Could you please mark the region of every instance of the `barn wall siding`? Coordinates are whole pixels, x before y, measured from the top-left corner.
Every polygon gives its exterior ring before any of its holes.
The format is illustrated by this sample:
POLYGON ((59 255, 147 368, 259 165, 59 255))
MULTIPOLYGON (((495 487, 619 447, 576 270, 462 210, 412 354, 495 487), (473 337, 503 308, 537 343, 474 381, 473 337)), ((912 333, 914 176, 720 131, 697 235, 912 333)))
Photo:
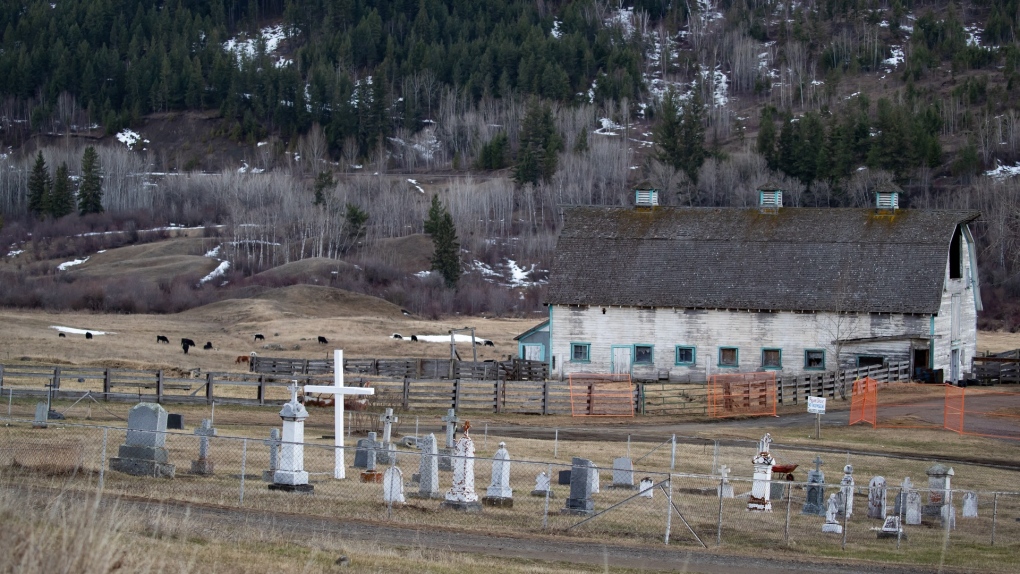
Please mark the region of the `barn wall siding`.
POLYGON ((951 353, 954 348, 960 349, 960 364, 959 371, 961 376, 970 369, 971 362, 976 353, 977 338, 976 327, 977 314, 974 288, 970 281, 971 268, 977 264, 970 259, 966 235, 961 239, 963 254, 963 271, 961 279, 951 279, 949 275, 949 254, 946 259, 945 286, 943 292, 939 311, 934 322, 935 351, 933 355, 933 368, 944 370, 945 380, 950 380, 951 366, 951 353), (952 299, 955 294, 960 295, 960 338, 955 340, 952 337, 952 299))

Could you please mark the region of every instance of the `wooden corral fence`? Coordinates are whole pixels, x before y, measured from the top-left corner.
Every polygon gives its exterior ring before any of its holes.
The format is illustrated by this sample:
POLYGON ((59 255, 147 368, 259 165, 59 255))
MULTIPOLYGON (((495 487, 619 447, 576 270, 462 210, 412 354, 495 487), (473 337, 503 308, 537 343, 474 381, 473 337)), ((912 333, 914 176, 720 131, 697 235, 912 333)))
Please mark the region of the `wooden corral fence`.
POLYGON ((988 354, 984 356, 975 356, 972 360, 972 376, 982 384, 1005 383, 1020 383, 1020 350, 1013 350, 995 354, 988 354))
MULTIPOLYGON (((392 359, 368 359, 344 358, 344 372, 369 376, 418 379, 505 380, 518 380, 541 381, 549 378, 548 364, 544 362, 515 359, 504 361, 484 361, 476 362, 445 359, 404 358, 392 359)), ((250 363, 250 371, 258 373, 277 375, 316 375, 333 373, 333 359, 297 359, 254 356, 250 363)))
MULTIPOLYGON (((55 397, 76 398, 89 391, 97 398, 175 403, 200 402, 277 405, 287 400, 286 386, 294 379, 300 384, 331 382, 332 375, 244 373, 204 373, 191 377, 170 377, 160 370, 134 370, 56 366, 16 366, 0 364, 0 394, 15 388, 18 395, 44 396, 51 391, 55 397)), ((571 414, 570 384, 566 381, 534 380, 496 380, 390 377, 368 380, 358 377, 347 377, 347 385, 370 385, 376 389, 369 403, 371 409, 390 407, 404 411, 424 409, 439 410, 450 408, 471 411, 530 414, 571 414)), ((777 402, 784 405, 800 404, 809 396, 844 398, 849 395, 853 380, 867 376, 882 382, 909 381, 909 362, 840 371, 777 378, 777 402)), ((706 387, 704 383, 639 382, 634 384, 634 405, 637 413, 649 415, 704 415, 706 411, 706 387)))

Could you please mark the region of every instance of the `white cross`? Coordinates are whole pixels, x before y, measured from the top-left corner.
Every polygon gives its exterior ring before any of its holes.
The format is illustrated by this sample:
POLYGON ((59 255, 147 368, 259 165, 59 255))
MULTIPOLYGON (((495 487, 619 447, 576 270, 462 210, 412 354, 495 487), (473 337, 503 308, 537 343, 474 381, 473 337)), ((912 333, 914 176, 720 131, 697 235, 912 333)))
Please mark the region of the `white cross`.
POLYGON ((306 394, 311 393, 325 393, 334 395, 335 413, 334 427, 335 431, 335 464, 334 479, 345 479, 344 450, 344 400, 346 395, 374 395, 374 389, 370 387, 345 387, 343 383, 343 350, 334 350, 334 386, 314 385, 306 385, 304 389, 306 394))

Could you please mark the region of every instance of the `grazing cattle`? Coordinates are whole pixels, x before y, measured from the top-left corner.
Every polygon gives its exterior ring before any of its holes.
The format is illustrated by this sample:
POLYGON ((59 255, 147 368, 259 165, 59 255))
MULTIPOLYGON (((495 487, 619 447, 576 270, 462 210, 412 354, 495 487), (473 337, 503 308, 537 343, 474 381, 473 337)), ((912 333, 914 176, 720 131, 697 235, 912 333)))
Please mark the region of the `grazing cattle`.
POLYGON ((411 341, 414 342, 418 342, 418 339, 416 335, 412 335, 411 337, 411 341))
POLYGON ((58 333, 58 337, 61 338, 66 338, 66 336, 65 334, 61 332, 62 333, 58 333))
POLYGON ((485 340, 484 342, 484 346, 494 347, 494 345, 493 341, 489 340, 485 340))
POLYGON ((254 336, 254 341, 264 341, 265 339, 264 335, 260 333, 256 333, 254 336))
POLYGON ((181 341, 182 348, 184 353, 187 354, 190 347, 197 345, 193 340, 186 338, 182 338, 181 341))
POLYGON ((157 343, 162 343, 169 344, 169 341, 167 337, 162 335, 157 335, 157 343))
POLYGON ((89 340, 90 340, 94 337, 93 336, 90 331, 85 333, 85 338, 89 340))
POLYGON ((213 344, 210 342, 206 342, 206 343, 203 347, 204 350, 212 350, 213 348, 213 344))
POLYGON ((403 336, 397 333, 392 334, 392 338, 397 339, 403 339, 403 336))
POLYGON ((318 343, 321 344, 328 344, 329 342, 326 338, 322 336, 318 336, 318 343))
POLYGON ((250 363, 250 359, 249 356, 243 355, 239 356, 237 356, 235 360, 235 364, 246 364, 250 363))

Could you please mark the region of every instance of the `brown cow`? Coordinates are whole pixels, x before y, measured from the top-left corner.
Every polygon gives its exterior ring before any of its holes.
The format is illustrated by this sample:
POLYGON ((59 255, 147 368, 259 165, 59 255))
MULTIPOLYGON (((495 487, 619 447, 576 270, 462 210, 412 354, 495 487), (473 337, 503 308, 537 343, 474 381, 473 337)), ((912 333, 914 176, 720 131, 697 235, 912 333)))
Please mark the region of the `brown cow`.
POLYGON ((246 364, 250 363, 250 357, 246 355, 241 355, 243 356, 237 356, 235 360, 235 364, 240 364, 244 363, 246 364))

